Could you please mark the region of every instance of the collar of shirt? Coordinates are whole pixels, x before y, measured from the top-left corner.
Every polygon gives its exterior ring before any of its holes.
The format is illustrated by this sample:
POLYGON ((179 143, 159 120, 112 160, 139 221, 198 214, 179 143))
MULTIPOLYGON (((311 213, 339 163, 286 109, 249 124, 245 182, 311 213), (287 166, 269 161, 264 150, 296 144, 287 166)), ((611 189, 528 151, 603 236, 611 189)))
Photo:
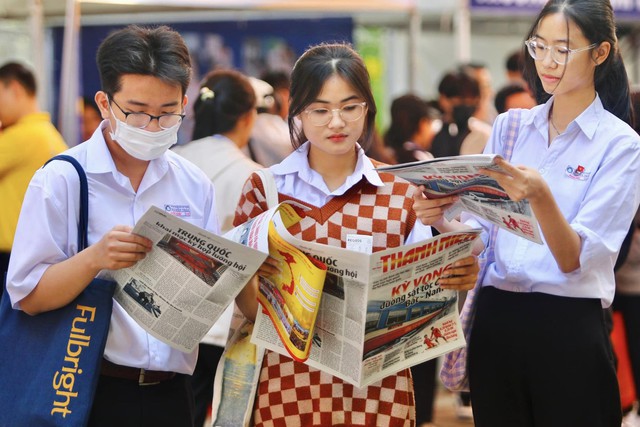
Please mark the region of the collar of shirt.
POLYGON ((309 166, 308 157, 310 142, 306 142, 280 163, 269 168, 274 175, 279 192, 302 200, 317 206, 322 206, 333 197, 342 195, 363 178, 376 187, 384 185, 370 160, 359 145, 357 145, 357 161, 354 171, 345 181, 343 185, 331 192, 326 185, 321 175, 309 166))
MULTIPOLYGON (((605 110, 599 97, 596 92, 596 96, 591 104, 577 117, 568 125, 564 133, 573 132, 577 129, 581 130, 588 139, 592 140, 605 110)), ((532 122, 542 135, 546 135, 548 131, 549 121, 549 113, 553 105, 555 97, 552 96, 546 103, 532 109, 532 114, 523 120, 523 125, 530 125, 532 122)))

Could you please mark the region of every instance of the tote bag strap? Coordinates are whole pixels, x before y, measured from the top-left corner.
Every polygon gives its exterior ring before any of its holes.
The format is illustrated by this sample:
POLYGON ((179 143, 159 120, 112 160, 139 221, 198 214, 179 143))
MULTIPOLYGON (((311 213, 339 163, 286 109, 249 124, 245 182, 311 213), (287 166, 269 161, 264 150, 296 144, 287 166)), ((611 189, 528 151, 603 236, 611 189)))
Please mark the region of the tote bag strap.
POLYGON ((80 212, 78 224, 78 252, 82 251, 88 246, 87 241, 88 219, 88 184, 86 174, 79 162, 71 156, 62 154, 63 155, 58 155, 48 160, 43 167, 54 160, 60 160, 65 161, 73 165, 76 170, 79 177, 80 187, 80 212))

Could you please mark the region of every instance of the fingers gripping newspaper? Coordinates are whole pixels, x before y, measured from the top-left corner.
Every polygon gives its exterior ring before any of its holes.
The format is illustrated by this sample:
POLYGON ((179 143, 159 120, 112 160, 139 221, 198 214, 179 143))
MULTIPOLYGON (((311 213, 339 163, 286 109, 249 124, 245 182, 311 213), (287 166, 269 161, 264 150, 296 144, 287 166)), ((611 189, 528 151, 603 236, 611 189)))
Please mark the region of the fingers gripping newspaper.
POLYGON ((266 258, 266 254, 209 232, 191 224, 156 207, 151 207, 134 226, 133 233, 149 238, 153 243, 153 249, 147 256, 132 267, 111 272, 118 283, 114 298, 135 321, 151 335, 184 352, 192 352, 207 332, 256 272, 266 258))
POLYGON ((465 345, 458 318, 457 292, 438 287, 438 279, 447 275, 452 263, 471 254, 473 241, 479 236, 480 230, 444 234, 415 244, 369 254, 300 240, 290 234, 287 228, 300 220, 299 212, 291 205, 284 203, 278 206, 273 214, 265 212, 246 225, 235 229, 236 235, 246 235, 248 240, 261 239, 272 257, 281 259, 281 271, 274 276, 260 279, 259 297, 263 310, 258 313, 250 341, 258 346, 283 354, 340 378, 358 387, 363 387, 408 367, 436 357, 465 345), (266 214, 269 220, 265 222, 261 217, 266 214), (319 260, 326 268, 316 264, 319 260))
POLYGON ((481 154, 439 158, 416 162, 380 167, 376 170, 394 174, 416 185, 425 187, 425 193, 428 198, 437 198, 453 195, 459 195, 460 199, 445 212, 445 219, 450 220, 459 215, 461 211, 465 210, 498 226, 515 234, 537 243, 542 243, 538 225, 528 200, 513 201, 494 179, 480 173, 479 169, 483 168, 500 171, 500 167, 494 163, 498 155, 481 154))

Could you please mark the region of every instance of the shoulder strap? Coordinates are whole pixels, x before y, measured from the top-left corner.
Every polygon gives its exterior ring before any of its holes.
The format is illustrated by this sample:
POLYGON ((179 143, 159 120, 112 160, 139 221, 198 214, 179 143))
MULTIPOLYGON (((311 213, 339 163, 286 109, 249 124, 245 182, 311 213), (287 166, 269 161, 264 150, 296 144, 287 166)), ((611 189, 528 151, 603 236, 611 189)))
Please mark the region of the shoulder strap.
POLYGON ((506 141, 505 141, 503 157, 508 161, 510 161, 512 156, 514 146, 517 140, 520 126, 521 109, 512 109, 508 111, 507 124, 507 128, 506 141))
POLYGON ((68 162, 72 164, 78 173, 80 185, 80 216, 78 224, 78 252, 79 252, 87 247, 88 210, 88 185, 85 171, 76 159, 67 155, 58 155, 46 161, 45 166, 50 162, 54 160, 60 160, 68 162))
POLYGON ((271 172, 268 168, 256 170, 255 172, 261 180, 263 185, 264 190, 268 208, 271 208, 277 205, 279 201, 277 188, 273 174, 271 172))
MULTIPOLYGON (((514 147, 517 140, 520 126, 521 109, 510 109, 507 114, 507 129, 505 139, 503 156, 505 160, 510 161, 512 156, 514 147)), ((492 225, 489 237, 487 244, 486 259, 489 262, 493 261, 494 257, 494 248, 496 237, 497 237, 498 227, 494 225, 492 225)))

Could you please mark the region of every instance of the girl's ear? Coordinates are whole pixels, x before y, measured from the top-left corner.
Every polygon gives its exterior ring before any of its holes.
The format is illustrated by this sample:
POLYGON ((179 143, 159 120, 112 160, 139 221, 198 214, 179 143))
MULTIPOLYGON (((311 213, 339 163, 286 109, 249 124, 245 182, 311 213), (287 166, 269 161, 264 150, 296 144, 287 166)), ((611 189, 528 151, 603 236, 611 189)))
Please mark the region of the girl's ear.
POLYGON ((593 61, 598 65, 602 64, 607 58, 609 56, 611 49, 611 44, 606 41, 602 41, 594 50, 593 61))

